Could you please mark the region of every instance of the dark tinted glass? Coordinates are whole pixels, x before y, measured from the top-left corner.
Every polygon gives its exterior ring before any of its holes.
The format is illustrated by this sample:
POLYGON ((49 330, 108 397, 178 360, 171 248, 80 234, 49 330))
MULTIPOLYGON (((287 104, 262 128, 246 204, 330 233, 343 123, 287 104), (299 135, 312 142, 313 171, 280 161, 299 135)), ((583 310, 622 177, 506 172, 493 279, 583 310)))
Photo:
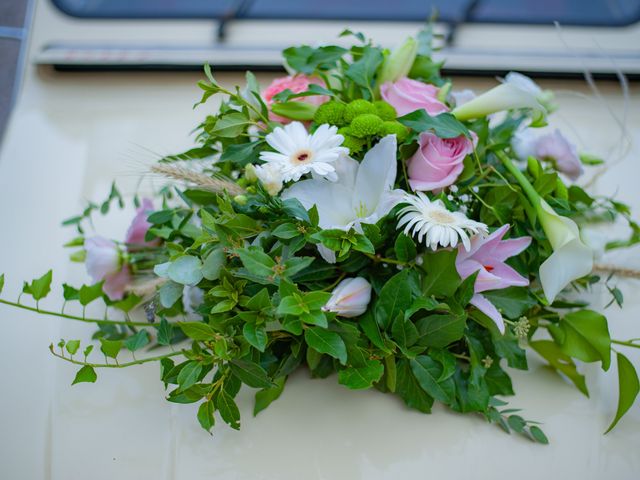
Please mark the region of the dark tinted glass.
POLYGON ((471 22, 490 22, 536 24, 550 24, 555 21, 565 25, 623 26, 640 20, 640 0, 408 0, 323 0, 319 1, 293 0, 77 0, 51 0, 67 14, 82 17, 133 18, 216 18, 235 15, 245 18, 268 19, 302 19, 394 21, 422 21, 430 17, 433 11, 437 11, 439 19, 446 22, 459 20, 465 17, 471 22))

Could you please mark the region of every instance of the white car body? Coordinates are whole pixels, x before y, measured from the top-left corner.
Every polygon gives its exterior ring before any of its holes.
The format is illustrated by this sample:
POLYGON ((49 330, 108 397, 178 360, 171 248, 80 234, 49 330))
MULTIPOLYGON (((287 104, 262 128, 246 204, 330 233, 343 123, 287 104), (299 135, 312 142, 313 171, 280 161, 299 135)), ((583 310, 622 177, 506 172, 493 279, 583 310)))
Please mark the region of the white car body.
MULTIPOLYGON (((640 404, 636 404, 615 430, 602 436, 615 412, 617 399, 615 371, 605 375, 594 366, 584 366, 592 394, 589 400, 547 368, 533 352, 529 352, 530 372, 512 371, 516 396, 507 400, 527 418, 543 422, 552 445, 546 448, 503 433, 479 417, 459 415, 438 407, 428 416, 407 409, 399 399, 373 391, 348 391, 332 379, 312 381, 304 370, 292 375, 281 398, 255 419, 252 415, 253 392, 243 389, 238 399, 243 419, 240 433, 219 422, 212 438, 196 423, 196 406, 166 403, 157 365, 146 365, 121 371, 99 370, 97 383, 70 386, 77 367, 53 358, 46 347, 60 338, 90 338, 94 327, 0 306, 2 325, 0 419, 2 479, 205 479, 293 479, 500 478, 515 474, 519 479, 560 478, 572 479, 637 478, 640 471, 640 404)), ((8 276, 2 297, 16 298, 23 280, 31 280, 53 267, 55 290, 40 306, 52 310, 61 308, 61 283, 89 283, 82 265, 69 263, 63 244, 75 236, 73 228, 63 228, 60 221, 81 211, 87 200, 100 201, 106 197, 113 178, 129 197, 136 191, 137 178, 157 156, 187 149, 194 140, 188 134, 207 112, 214 111, 215 101, 192 110, 199 96, 199 73, 59 73, 42 64, 52 63, 50 46, 57 44, 182 45, 185 49, 212 41, 212 22, 79 20, 68 17, 43 0, 35 10, 22 86, 0 152, 0 270, 8 276)), ((540 86, 556 90, 560 110, 551 120, 584 151, 606 159, 609 166, 591 188, 596 193, 611 195, 629 204, 640 217, 638 178, 640 174, 640 87, 631 82, 627 94, 617 81, 597 81, 599 92, 596 96, 584 80, 544 80, 540 86)), ((547 53, 563 48, 553 27, 520 27, 464 26, 458 34, 458 64, 479 61, 470 48, 501 48, 525 37, 540 49, 537 66, 512 59, 502 63, 526 70, 540 68, 540 60, 557 61, 547 53)), ((230 25, 230 42, 277 45, 331 39, 344 25, 312 24, 290 28, 247 22, 230 25)), ((567 43, 580 51, 595 48, 621 54, 620 67, 629 72, 640 71, 638 59, 639 25, 613 31, 567 28, 562 33, 567 43)), ((613 338, 639 337, 640 300, 637 280, 613 280, 625 294, 624 311, 614 306, 607 309, 613 338)), ((420 25, 355 25, 386 44, 394 45, 420 25)), ((132 213, 130 209, 95 222, 101 235, 122 237, 132 213)), ((483 91, 496 83, 492 78, 466 77, 453 79, 456 87, 483 91)), ((601 260, 639 269, 638 248, 601 260)), ((221 73, 216 76, 226 87, 244 81, 241 73, 221 73)), ((602 286, 591 294, 595 305, 602 306, 609 298, 602 286)), ((608 58, 599 58, 589 67, 615 73, 608 58)), ((152 177, 141 188, 148 191, 162 182, 152 177)), ((640 365, 640 351, 627 352, 636 365, 640 365)), ((265 85, 276 74, 264 73, 258 79, 265 85)), ((578 182, 587 184, 597 168, 578 182)), ((126 55, 126 50, 115 50, 112 55, 126 55)), ((207 60, 196 55, 191 62, 207 60)))

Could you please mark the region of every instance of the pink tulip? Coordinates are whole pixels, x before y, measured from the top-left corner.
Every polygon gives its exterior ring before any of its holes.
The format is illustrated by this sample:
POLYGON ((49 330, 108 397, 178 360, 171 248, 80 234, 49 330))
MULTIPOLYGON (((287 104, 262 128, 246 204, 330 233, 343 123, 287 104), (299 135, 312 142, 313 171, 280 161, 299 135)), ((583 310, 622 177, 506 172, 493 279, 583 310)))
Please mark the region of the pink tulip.
POLYGON ((512 286, 525 286, 529 285, 529 280, 521 275, 505 263, 506 259, 522 252, 528 247, 531 241, 531 237, 521 237, 513 239, 501 240, 509 229, 509 225, 504 225, 485 238, 479 235, 472 238, 470 251, 467 251, 459 245, 456 261, 456 269, 463 280, 476 272, 479 272, 474 285, 475 293, 470 302, 495 322, 502 334, 505 329, 504 322, 501 315, 494 305, 480 293, 485 291, 502 289, 512 286))
POLYGON ((145 239, 146 234, 151 226, 151 223, 147 221, 148 214, 154 210, 153 202, 150 199, 144 198, 141 205, 136 211, 136 214, 127 232, 125 239, 125 243, 131 247, 150 246, 157 244, 157 240, 147 242, 145 239))
POLYGON ((381 85, 380 92, 383 100, 392 105, 396 110, 399 117, 420 109, 424 109, 429 115, 433 116, 448 111, 448 107, 437 98, 439 89, 435 86, 404 77, 394 83, 388 82, 381 85))
POLYGON ((463 162, 465 157, 473 152, 477 136, 472 132, 473 140, 463 136, 445 139, 441 138, 430 132, 422 132, 419 137, 419 147, 415 154, 408 160, 408 170, 410 187, 415 191, 438 191, 453 184, 463 170, 463 162))
MULTIPOLYGON (((324 87, 325 85, 322 80, 310 77, 303 74, 299 74, 294 76, 281 77, 274 79, 270 85, 263 91, 263 97, 268 107, 274 102, 273 97, 282 92, 288 89, 295 93, 301 93, 307 91, 311 84, 316 84, 324 87)), ((329 97, 322 95, 311 95, 313 96, 301 97, 290 100, 308 103, 314 105, 319 105, 328 101, 329 97)), ((282 123, 290 123, 291 119, 285 118, 270 112, 270 120, 276 121, 282 123)))

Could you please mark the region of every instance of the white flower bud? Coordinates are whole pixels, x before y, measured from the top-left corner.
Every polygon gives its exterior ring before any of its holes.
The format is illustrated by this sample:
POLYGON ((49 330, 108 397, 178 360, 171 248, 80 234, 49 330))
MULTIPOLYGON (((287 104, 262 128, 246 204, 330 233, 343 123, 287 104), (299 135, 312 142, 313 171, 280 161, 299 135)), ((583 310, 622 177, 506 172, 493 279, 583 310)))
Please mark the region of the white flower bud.
POLYGON ((323 308, 324 311, 333 312, 339 316, 348 317, 357 317, 365 312, 371 299, 371 285, 367 280, 361 277, 345 279, 338 284, 333 291, 329 300, 323 308))

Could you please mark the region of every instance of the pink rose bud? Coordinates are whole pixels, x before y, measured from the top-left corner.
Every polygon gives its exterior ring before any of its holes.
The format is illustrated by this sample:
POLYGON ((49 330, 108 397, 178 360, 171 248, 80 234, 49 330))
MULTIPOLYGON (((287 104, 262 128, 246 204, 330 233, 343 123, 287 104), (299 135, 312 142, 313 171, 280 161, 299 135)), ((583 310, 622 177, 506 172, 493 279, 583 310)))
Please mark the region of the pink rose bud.
MULTIPOLYGON (((322 80, 310 77, 303 74, 283 77, 276 78, 263 92, 263 99, 269 108, 274 102, 273 97, 282 92, 288 89, 294 93, 301 93, 307 91, 311 84, 316 84, 324 87, 325 85, 322 80)), ((313 95, 311 96, 295 98, 288 101, 297 101, 307 103, 313 105, 319 105, 328 101, 329 97, 322 95, 313 95)), ((280 116, 270 112, 270 119, 282 123, 290 123, 291 119, 280 116)))
POLYGON ((399 117, 420 109, 424 109, 429 115, 434 116, 448 111, 448 107, 438 99, 438 95, 439 89, 432 85, 404 77, 394 83, 388 82, 381 85, 380 90, 383 100, 392 105, 396 110, 399 117))
POLYGON ((345 279, 338 284, 333 291, 329 300, 323 308, 324 311, 333 312, 339 316, 348 317, 356 317, 363 314, 366 310, 371 298, 371 286, 367 280, 361 277, 345 279))
POLYGON ((422 132, 419 137, 419 147, 415 154, 408 160, 408 170, 410 187, 415 191, 438 191, 453 184, 463 170, 463 162, 465 157, 473 152, 477 136, 472 132, 473 141, 463 135, 455 138, 443 139, 430 132, 422 132))
POLYGON ((536 143, 535 156, 541 159, 550 161, 554 163, 558 171, 563 173, 572 180, 576 180, 584 171, 575 146, 566 139, 558 129, 553 132, 545 134, 538 138, 536 143))
POLYGON ((86 253, 85 265, 88 273, 94 282, 99 282, 104 280, 103 291, 111 300, 118 300, 123 299, 125 288, 131 281, 128 266, 121 263, 120 251, 114 241, 99 236, 86 239, 84 245, 86 253))

